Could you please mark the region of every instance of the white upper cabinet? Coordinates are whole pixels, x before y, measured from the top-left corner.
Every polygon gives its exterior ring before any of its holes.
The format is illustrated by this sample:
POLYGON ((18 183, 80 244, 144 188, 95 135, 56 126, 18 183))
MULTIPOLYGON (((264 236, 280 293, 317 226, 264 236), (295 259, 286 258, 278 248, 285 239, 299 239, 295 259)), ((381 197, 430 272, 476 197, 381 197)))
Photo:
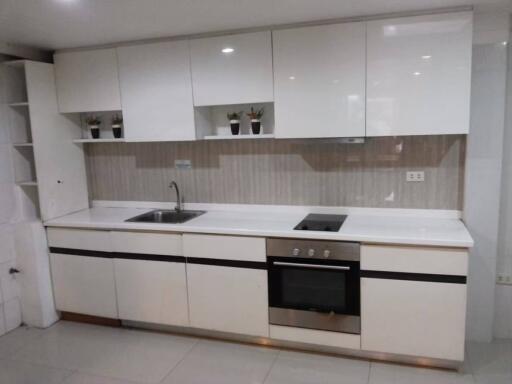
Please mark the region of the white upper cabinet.
POLYGON ((274 81, 275 113, 275 135, 280 138, 351 137, 365 135, 365 24, 360 22, 281 30, 273 32, 274 81))
POLYGON ((194 114, 190 68, 189 41, 175 41, 160 43, 121 47, 117 49, 124 122, 124 139, 171 140, 195 140, 194 114))
POLYGON ((199 106, 253 103, 269 102, 273 101, 272 47, 270 30, 261 32, 250 33, 191 40, 191 55, 194 101, 194 105, 199 106))
POLYGON ((367 136, 465 134, 469 132, 469 121, 472 37, 472 13, 463 12, 372 21, 367 23, 367 136))
POLYGON ((59 109, 60 113, 121 110, 121 103, 119 87, 117 59, 115 49, 99 49, 96 50, 59 53, 54 56, 56 81, 59 109))

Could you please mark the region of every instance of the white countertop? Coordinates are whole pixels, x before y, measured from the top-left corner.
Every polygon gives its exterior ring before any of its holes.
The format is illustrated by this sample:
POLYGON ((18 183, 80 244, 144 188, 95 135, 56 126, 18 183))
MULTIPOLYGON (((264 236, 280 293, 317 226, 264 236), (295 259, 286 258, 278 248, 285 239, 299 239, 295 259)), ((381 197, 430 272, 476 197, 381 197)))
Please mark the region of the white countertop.
MULTIPOLYGON (((350 214, 338 232, 297 231, 292 229, 304 218, 305 212, 274 209, 263 211, 218 209, 209 211, 202 215, 182 224, 134 223, 125 220, 151 210, 147 208, 111 207, 94 207, 45 222, 45 226, 54 227, 135 230, 200 233, 270 237, 280 237, 314 239, 352 241, 371 243, 460 247, 473 247, 473 241, 462 221, 456 218, 434 217, 427 217, 416 215, 383 214, 381 210, 373 215, 369 209, 366 213, 350 214)), ((195 209, 188 206, 187 209, 195 209)))

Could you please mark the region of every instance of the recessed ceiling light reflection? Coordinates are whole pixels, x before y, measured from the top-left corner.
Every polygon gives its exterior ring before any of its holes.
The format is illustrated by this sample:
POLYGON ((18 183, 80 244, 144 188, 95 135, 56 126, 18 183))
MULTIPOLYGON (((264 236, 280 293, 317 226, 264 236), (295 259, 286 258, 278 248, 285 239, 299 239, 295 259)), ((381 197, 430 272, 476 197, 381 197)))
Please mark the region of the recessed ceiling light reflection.
POLYGON ((413 72, 413 75, 416 76, 420 76, 421 74, 421 72, 413 72))
POLYGON ((295 76, 289 76, 289 80, 295 80, 295 76))
POLYGON ((230 53, 234 52, 234 49, 230 47, 227 47, 222 49, 222 53, 230 53))
POLYGON ((420 57, 423 58, 421 59, 427 60, 431 58, 433 56, 429 55, 424 55, 420 57))

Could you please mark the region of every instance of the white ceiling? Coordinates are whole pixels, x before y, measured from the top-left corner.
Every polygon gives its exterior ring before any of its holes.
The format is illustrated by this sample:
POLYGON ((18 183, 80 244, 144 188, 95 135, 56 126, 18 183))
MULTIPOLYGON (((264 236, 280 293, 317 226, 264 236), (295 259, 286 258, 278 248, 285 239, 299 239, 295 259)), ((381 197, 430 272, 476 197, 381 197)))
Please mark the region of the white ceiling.
POLYGON ((511 0, 0 0, 0 40, 10 43, 27 45, 49 49, 70 48, 152 38, 290 23, 344 17, 370 15, 383 13, 409 11, 474 4, 481 5, 510 6, 511 0))

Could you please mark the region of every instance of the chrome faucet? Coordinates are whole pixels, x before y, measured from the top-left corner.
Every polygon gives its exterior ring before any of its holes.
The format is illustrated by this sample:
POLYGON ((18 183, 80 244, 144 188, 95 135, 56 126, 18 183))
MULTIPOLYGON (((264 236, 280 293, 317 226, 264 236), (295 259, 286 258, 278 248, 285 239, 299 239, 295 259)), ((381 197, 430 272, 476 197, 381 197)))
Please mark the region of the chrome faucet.
POLYGON ((177 199, 177 201, 175 209, 178 213, 179 212, 182 210, 182 203, 180 195, 180 192, 177 184, 175 181, 171 181, 170 185, 168 186, 172 189, 173 187, 176 191, 177 199))

